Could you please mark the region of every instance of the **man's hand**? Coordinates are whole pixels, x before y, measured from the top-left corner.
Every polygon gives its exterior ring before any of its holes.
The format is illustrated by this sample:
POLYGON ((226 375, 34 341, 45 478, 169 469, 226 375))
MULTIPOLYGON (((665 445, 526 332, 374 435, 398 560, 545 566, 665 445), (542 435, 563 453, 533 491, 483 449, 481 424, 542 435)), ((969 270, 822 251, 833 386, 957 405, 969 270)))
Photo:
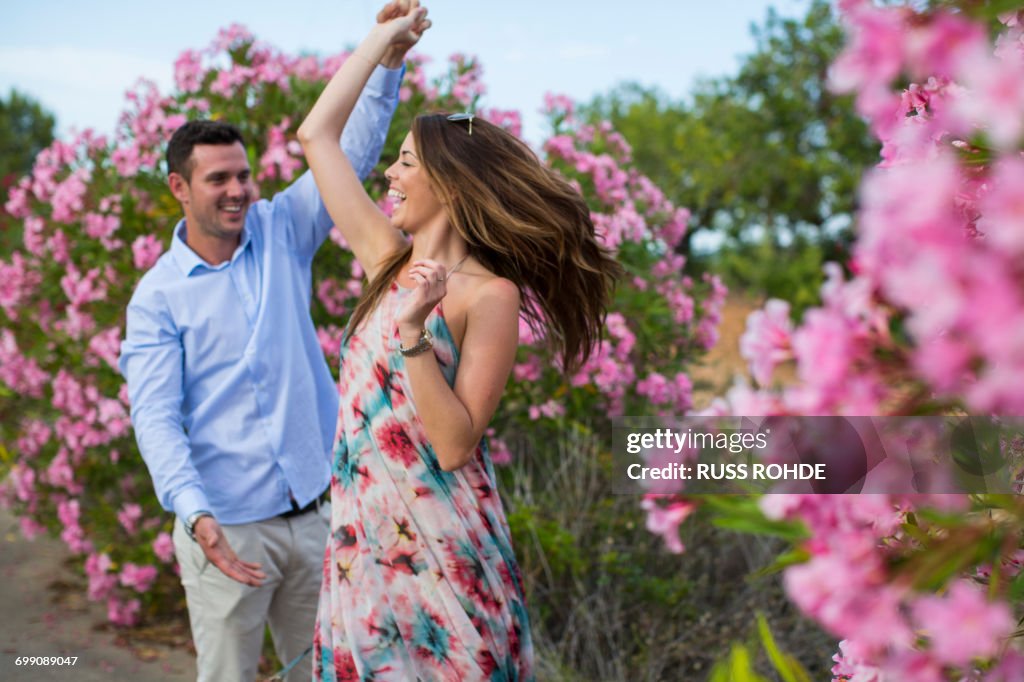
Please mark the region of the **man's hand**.
MULTIPOLYGON (((399 68, 404 62, 407 52, 415 45, 432 23, 426 16, 426 10, 406 35, 405 39, 389 46, 379 64, 391 69, 399 68)), ((377 23, 382 24, 399 17, 405 16, 412 12, 416 12, 419 8, 419 0, 393 0, 385 5, 377 14, 377 23)))
POLYGON ((259 587, 266 576, 260 569, 261 565, 257 563, 246 562, 239 559, 229 544, 219 524, 213 517, 204 516, 197 521, 193 530, 197 541, 209 561, 228 577, 247 585, 259 587))

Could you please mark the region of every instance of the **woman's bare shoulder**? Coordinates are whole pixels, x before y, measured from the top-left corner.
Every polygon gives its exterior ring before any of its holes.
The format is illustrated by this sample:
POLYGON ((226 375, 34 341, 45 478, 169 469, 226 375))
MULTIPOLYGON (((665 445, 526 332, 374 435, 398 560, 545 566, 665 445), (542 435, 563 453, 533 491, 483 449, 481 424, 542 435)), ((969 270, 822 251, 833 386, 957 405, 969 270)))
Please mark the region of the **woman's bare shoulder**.
POLYGON ((512 306, 518 309, 520 302, 520 291, 514 282, 481 268, 467 275, 468 303, 470 308, 477 308, 484 306, 500 305, 502 308, 512 306))

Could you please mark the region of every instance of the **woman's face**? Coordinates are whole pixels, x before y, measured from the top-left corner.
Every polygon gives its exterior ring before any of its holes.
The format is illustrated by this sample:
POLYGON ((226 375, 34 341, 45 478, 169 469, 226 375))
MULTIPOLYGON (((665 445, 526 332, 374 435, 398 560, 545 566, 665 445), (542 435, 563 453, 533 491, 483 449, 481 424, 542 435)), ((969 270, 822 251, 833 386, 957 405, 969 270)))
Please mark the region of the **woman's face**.
POLYGON ((399 158, 387 169, 385 176, 389 182, 389 195, 395 201, 391 221, 394 226, 411 234, 444 215, 444 208, 434 192, 427 175, 416 152, 413 135, 410 131, 402 143, 399 158))

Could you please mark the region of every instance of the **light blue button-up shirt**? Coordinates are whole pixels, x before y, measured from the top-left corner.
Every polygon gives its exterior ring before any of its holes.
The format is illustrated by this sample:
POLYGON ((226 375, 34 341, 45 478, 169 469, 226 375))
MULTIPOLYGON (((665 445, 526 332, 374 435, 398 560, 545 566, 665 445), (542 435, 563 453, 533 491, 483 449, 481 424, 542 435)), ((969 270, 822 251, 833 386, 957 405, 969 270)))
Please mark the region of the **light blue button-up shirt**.
MULTIPOLYGON (((184 518, 199 510, 210 510, 221 523, 236 524, 268 519, 291 508, 291 496, 303 507, 326 489, 330 478, 330 457, 336 426, 339 396, 320 347, 310 314, 312 258, 333 226, 309 171, 284 191, 250 206, 239 245, 230 260, 213 267, 187 246, 185 220, 176 225, 171 247, 140 281, 128 306, 126 335, 118 364, 127 381, 134 431, 162 507, 184 518)), ((343 133, 341 145, 362 179, 378 161, 395 106, 403 70, 376 68, 343 133)))

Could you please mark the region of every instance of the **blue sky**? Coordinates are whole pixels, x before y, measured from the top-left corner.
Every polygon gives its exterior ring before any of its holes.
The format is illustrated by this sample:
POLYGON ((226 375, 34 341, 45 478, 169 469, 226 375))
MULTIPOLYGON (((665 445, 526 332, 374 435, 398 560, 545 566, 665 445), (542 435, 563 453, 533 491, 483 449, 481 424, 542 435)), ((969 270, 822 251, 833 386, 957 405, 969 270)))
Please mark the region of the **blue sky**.
MULTIPOLYGON (((417 49, 442 63, 454 51, 478 55, 489 91, 482 105, 519 109, 524 115, 524 136, 536 144, 544 135, 543 121, 537 112, 547 91, 566 94, 582 102, 627 80, 655 86, 674 98, 684 97, 697 77, 734 73, 739 56, 754 49, 749 25, 762 22, 770 5, 786 16, 802 16, 807 0, 624 0, 586 3, 575 0, 519 0, 507 3, 490 3, 485 0, 424 0, 434 24, 417 49)), ((233 0, 180 0, 176 2, 39 0, 7 4, 0 30, 0 93, 6 94, 12 86, 35 97, 57 115, 59 130, 90 127, 111 133, 123 104, 123 94, 140 75, 153 79, 167 92, 172 86, 172 63, 182 49, 206 47, 220 28, 236 22, 246 25, 258 38, 289 52, 333 53, 359 42, 383 0, 304 0, 290 3, 240 2, 233 0)))

